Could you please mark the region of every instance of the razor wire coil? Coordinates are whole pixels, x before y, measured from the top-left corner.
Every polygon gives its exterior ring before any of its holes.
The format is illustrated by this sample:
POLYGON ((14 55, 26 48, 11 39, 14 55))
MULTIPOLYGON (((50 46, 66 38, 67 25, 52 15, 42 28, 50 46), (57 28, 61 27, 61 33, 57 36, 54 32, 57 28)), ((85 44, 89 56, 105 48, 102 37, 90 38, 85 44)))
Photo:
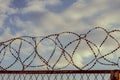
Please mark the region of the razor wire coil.
MULTIPOLYGON (((72 32, 63 32, 55 34, 51 34, 46 36, 35 37, 29 36, 23 36, 10 39, 6 41, 0 42, 0 70, 11 70, 16 64, 20 64, 21 65, 21 69, 16 69, 19 70, 23 70, 23 71, 28 69, 29 68, 40 68, 42 71, 42 68, 45 68, 47 70, 58 70, 63 69, 69 66, 72 66, 77 69, 82 70, 86 69, 88 70, 94 68, 94 66, 98 63, 102 65, 117 66, 119 69, 119 64, 120 56, 116 62, 112 61, 108 58, 105 58, 108 56, 112 54, 120 49, 120 44, 119 40, 115 39, 117 38, 112 35, 112 34, 116 32, 120 32, 120 30, 114 30, 108 31, 107 29, 100 27, 96 27, 86 32, 88 33, 83 34, 79 34, 72 32), (84 40, 92 53, 92 55, 95 57, 87 63, 85 64, 81 67, 77 65, 74 61, 74 58, 73 58, 80 45, 82 41, 83 40, 84 40), (99 46, 94 42, 88 39, 89 34, 95 30, 99 30, 98 29, 102 30, 105 34, 106 33, 105 37, 99 46), (105 54, 102 54, 100 49, 104 44, 107 41, 108 37, 109 37, 117 43, 117 47, 111 51, 105 54), (52 45, 53 49, 50 52, 52 53, 48 53, 49 57, 47 59, 43 57, 39 51, 43 49, 41 49, 39 47, 43 41, 48 40, 53 44, 49 44, 49 42, 47 42, 45 43, 49 45, 48 46, 52 45), (62 35, 71 35, 76 37, 76 38, 64 44, 61 40, 60 38, 62 38, 62 35), (32 49, 30 53, 27 56, 25 53, 25 56, 21 56, 23 52, 20 52, 26 48, 24 44, 24 43, 30 46, 31 50, 32 49), (65 59, 67 63, 63 66, 58 68, 56 67, 60 61, 60 60, 64 58, 65 59), (59 55, 57 59, 54 63, 50 64, 51 59, 53 59, 53 57, 56 53, 58 56, 57 49, 59 50, 59 55), (7 56, 11 56, 13 60, 13 58, 15 59, 8 64, 10 65, 7 65, 3 62, 7 61, 6 58, 7 56), (68 53, 67 48, 71 46, 73 44, 75 45, 73 51, 68 53), (38 59, 38 63, 42 63, 41 64, 33 65, 35 61, 36 57, 38 59), (105 63, 101 61, 99 61, 102 59, 109 63, 105 63), (97 53, 96 53, 94 49, 95 49, 96 47, 97 53), (92 47, 94 46, 95 48, 92 47), (22 58, 25 57, 24 59, 22 58)), ((26 47, 30 48, 28 46, 26 47)))

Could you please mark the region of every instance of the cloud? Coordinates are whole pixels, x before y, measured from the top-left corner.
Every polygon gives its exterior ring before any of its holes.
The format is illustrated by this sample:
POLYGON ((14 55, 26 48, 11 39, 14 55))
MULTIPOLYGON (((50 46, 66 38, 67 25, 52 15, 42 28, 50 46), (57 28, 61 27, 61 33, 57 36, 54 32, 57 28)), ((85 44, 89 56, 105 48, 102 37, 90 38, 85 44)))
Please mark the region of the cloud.
MULTIPOLYGON (((29 32, 33 30, 33 34, 37 31, 37 32, 41 32, 46 34, 58 32, 57 30, 59 30, 59 32, 66 31, 76 31, 78 32, 83 31, 87 29, 89 29, 96 26, 101 26, 106 27, 106 25, 114 23, 118 23, 119 22, 118 15, 119 11, 117 12, 112 12, 114 8, 112 9, 109 8, 113 8, 110 5, 112 1, 109 2, 107 1, 102 0, 97 2, 98 1, 92 0, 90 1, 78 0, 72 4, 71 5, 71 6, 67 8, 67 9, 60 13, 56 13, 49 11, 46 9, 46 5, 56 5, 61 4, 61 1, 59 0, 55 1, 57 0, 51 1, 47 0, 43 1, 35 0, 27 0, 27 6, 21 9, 21 12, 25 13, 23 14, 21 14, 21 16, 25 14, 26 15, 29 13, 43 13, 44 15, 45 16, 36 15, 35 17, 29 16, 31 19, 30 20, 26 19, 26 21, 22 21, 24 20, 20 18, 19 19, 11 20, 11 22, 17 24, 15 25, 19 25, 21 28, 25 28, 29 32), (26 26, 29 26, 29 30, 28 30, 26 26), (33 20, 32 22, 32 18, 33 18, 34 18, 33 20), (40 20, 37 18, 41 18, 40 20), (40 24, 36 24, 36 22, 38 23, 40 24), (38 27, 39 29, 39 30, 37 29, 38 27), (110 16, 112 17, 109 17, 110 16)), ((1 20, 1 23, 5 19, 6 15, 4 16, 3 14, 3 18, 5 18, 1 20)), ((5 1, 7 2, 3 4, 6 6, 5 4, 10 4, 10 0, 9 2, 5 1)), ((115 0, 115 4, 119 4, 117 0, 115 0)), ((11 10, 11 11, 15 9, 10 8, 11 10)), ((8 10, 4 7, 5 9, 3 10, 8 10)), ((114 11, 116 11, 115 9, 114 11)), ((19 17, 18 15, 17 17, 19 17)), ((14 14, 14 11, 13 12, 14 14)))
POLYGON ((5 21, 8 16, 9 15, 13 14, 17 12, 17 10, 9 7, 9 5, 10 5, 12 0, 0 0, 0 28, 3 28, 3 23, 4 25, 5 21))
POLYGON ((1 14, 0 17, 0 28, 2 28, 5 20, 7 16, 3 14, 1 14))
POLYGON ((53 1, 46 0, 42 1, 38 0, 27 0, 27 7, 25 7, 22 11, 22 13, 37 12, 43 12, 47 11, 46 6, 49 5, 56 5, 61 3, 60 0, 51 0, 53 1))
POLYGON ((96 19, 94 23, 98 25, 101 24, 99 25, 106 26, 113 26, 111 25, 119 23, 120 19, 118 18, 120 11, 113 11, 115 12, 111 11, 107 13, 106 13, 103 15, 102 15, 96 19))
POLYGON ((5 1, 0 0, 0 14, 4 14, 8 15, 13 14, 17 12, 17 9, 11 8, 9 5, 11 4, 12 0, 3 0, 5 1))
POLYGON ((2 33, 0 38, 0 42, 6 41, 10 39, 16 37, 21 35, 14 35, 14 37, 11 33, 10 28, 6 28, 4 32, 2 33))
POLYGON ((40 36, 43 35, 43 32, 41 27, 39 27, 36 25, 31 21, 24 21, 19 18, 20 17, 15 16, 11 21, 10 19, 11 24, 12 24, 22 29, 22 30, 15 34, 24 35, 36 36, 40 36), (38 28, 39 28, 39 29, 38 30, 38 28))
POLYGON ((81 25, 85 27, 90 26, 100 26, 105 27, 109 25, 109 26, 113 26, 111 24, 111 22, 117 24, 115 23, 119 23, 118 17, 117 17, 119 14, 119 7, 118 9, 119 5, 118 5, 120 2, 117 0, 115 0, 114 4, 112 4, 113 3, 113 1, 107 2, 109 1, 100 0, 102 1, 97 1, 93 0, 89 1, 78 0, 77 2, 70 6, 71 7, 67 9, 63 14, 66 20, 67 19, 68 19, 70 23, 76 22, 76 25, 79 26, 81 25), (111 7, 111 3, 112 5, 111 7), (115 5, 116 7, 114 7, 115 5), (116 5, 117 3, 117 6, 116 5))
MULTIPOLYGON (((44 16, 42 16, 42 19, 37 19, 37 17, 41 18, 41 17, 38 16, 40 15, 36 15, 33 22, 30 20, 24 22, 23 20, 23 23, 25 23, 24 26, 30 25, 34 26, 35 29, 36 27, 42 30, 41 31, 46 34, 46 32, 50 33, 54 33, 58 31, 56 30, 59 30, 59 32, 66 31, 75 31, 79 32, 84 30, 89 29, 96 26, 101 26, 106 27, 107 22, 106 23, 102 25, 102 16, 104 17, 102 14, 105 14, 105 12, 103 12, 109 8, 109 6, 106 1, 101 1, 97 2, 93 0, 89 3, 85 1, 79 0, 75 2, 69 7, 64 11, 60 13, 56 13, 48 11, 45 6, 48 5, 55 5, 60 4, 60 1, 58 0, 58 2, 51 3, 48 1, 43 1, 33 0, 35 1, 31 0, 31 1, 28 0, 27 7, 23 8, 23 14, 25 10, 26 11, 25 14, 33 12, 37 13, 36 12, 42 13, 40 12, 45 12, 44 16), (40 24, 33 23, 37 21, 40 24), (35 19, 36 17, 36 21, 35 19), (96 6, 98 7, 95 7, 96 6), (38 26, 40 27, 37 27, 38 26)), ((35 30, 31 27, 28 28, 33 30, 35 30)), ((27 28, 25 27, 24 27, 22 28, 27 28)), ((105 18, 106 17, 108 16, 105 16, 105 18)), ((107 21, 109 20, 105 20, 107 21)), ((22 19, 21 20, 22 22, 22 19)))
POLYGON ((36 1, 30 1, 28 4, 28 6, 24 8, 22 12, 24 13, 33 12, 43 11, 41 12, 45 11, 45 7, 42 2, 38 1, 34 0, 36 1))

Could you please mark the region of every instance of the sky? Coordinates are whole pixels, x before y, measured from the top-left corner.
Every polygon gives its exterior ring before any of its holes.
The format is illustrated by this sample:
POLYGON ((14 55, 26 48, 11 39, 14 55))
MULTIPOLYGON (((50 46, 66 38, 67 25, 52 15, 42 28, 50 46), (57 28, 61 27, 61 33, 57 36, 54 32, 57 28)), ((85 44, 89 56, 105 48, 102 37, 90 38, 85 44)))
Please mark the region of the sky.
MULTIPOLYGON (((0 41, 4 41, 10 39, 14 37, 23 36, 43 36, 51 34, 63 32, 68 31, 75 32, 79 34, 82 33, 84 33, 91 29, 95 27, 102 27, 108 30, 119 29, 120 29, 120 20, 119 16, 120 12, 120 1, 118 0, 73 0, 0 0, 0 41)), ((93 41, 99 41, 99 39, 103 39, 104 35, 104 33, 100 32, 101 33, 100 35, 99 32, 95 32, 99 34, 98 35, 91 34, 90 36, 93 41)), ((86 55, 81 55, 84 57, 78 58, 76 62, 77 62, 79 58, 82 62, 85 56, 86 57, 90 56, 88 55, 88 51, 85 46, 86 55)), ((107 43, 105 44, 107 45, 101 49, 104 51, 108 51, 109 53, 109 47, 107 50, 106 47, 111 43, 107 43)), ((112 43, 110 46, 112 47, 112 43)), ((118 35, 119 34, 115 35, 118 36, 118 35)), ((78 64, 81 65, 83 64, 78 64)))
POLYGON ((94 27, 101 27, 113 29, 115 28, 119 29, 119 21, 120 8, 119 10, 120 4, 119 6, 120 2, 119 0, 97 0, 99 1, 93 0, 50 0, 0 0, 0 34, 2 39, 9 38, 5 36, 7 36, 11 37, 25 35, 34 35, 32 36, 46 35, 59 32, 70 31, 77 32, 81 32, 81 33, 94 27))

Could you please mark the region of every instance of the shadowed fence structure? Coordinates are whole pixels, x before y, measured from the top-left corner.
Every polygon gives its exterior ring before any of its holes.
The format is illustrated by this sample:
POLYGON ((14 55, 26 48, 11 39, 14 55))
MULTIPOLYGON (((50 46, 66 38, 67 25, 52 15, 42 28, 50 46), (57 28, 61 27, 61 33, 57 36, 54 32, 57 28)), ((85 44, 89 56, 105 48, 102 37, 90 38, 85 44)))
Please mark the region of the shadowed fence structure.
POLYGON ((96 27, 83 34, 80 34, 72 32, 63 32, 55 34, 51 34, 46 36, 40 36, 36 37, 28 36, 23 36, 10 39, 5 41, 1 41, 0 44, 0 80, 119 80, 119 67, 120 69, 119 62, 120 58, 119 51, 120 45, 119 41, 120 39, 119 34, 120 30, 113 30, 109 31, 104 28, 100 27, 96 27), (109 51, 107 51, 107 48, 104 52, 104 48, 105 48, 107 47, 109 51), (99 36, 95 35, 99 34, 99 36), (101 40, 101 41, 98 40, 102 39, 101 40), (112 48, 112 49, 109 48, 113 47, 112 48))

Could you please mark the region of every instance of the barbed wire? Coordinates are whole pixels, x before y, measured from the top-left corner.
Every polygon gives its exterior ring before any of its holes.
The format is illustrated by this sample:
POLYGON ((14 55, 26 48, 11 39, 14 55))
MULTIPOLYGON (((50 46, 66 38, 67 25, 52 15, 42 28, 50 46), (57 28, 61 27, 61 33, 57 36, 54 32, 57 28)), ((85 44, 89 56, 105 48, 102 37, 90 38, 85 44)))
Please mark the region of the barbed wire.
MULTIPOLYGON (((110 58, 107 57, 114 54, 116 54, 115 52, 119 51, 120 47, 120 44, 118 39, 114 36, 112 34, 116 32, 120 32, 120 30, 114 30, 108 31, 107 29, 100 27, 96 27, 83 34, 79 34, 72 32, 64 32, 55 34, 51 34, 46 36, 35 37, 29 36, 23 36, 15 38, 10 39, 6 41, 0 42, 0 70, 26 70, 31 69, 44 70, 42 69, 50 70, 71 69, 70 65, 71 66, 75 68, 74 69, 84 70, 85 69, 90 70, 88 69, 93 69, 97 64, 109 66, 114 66, 118 68, 120 67, 119 64, 120 57, 117 54, 117 59, 118 60, 114 61, 110 58), (87 46, 90 50, 92 54, 92 59, 87 62, 83 64, 85 65, 78 65, 77 63, 81 63, 82 62, 77 62, 76 64, 75 60, 73 59, 77 58, 75 56, 76 54, 81 56, 81 52, 77 53, 76 53, 78 50, 82 43, 83 40, 87 45, 87 46), (96 30, 102 30, 102 32, 106 34, 100 45, 99 45, 93 41, 88 38, 90 33, 96 30), (117 45, 117 47, 107 53, 105 51, 104 55, 101 50, 101 49, 106 42, 110 37, 117 45), (68 41, 65 40, 66 35, 70 37, 67 38, 68 41), (49 49, 48 51, 44 48, 48 48, 49 49), (70 51, 68 50, 72 49, 72 51, 70 51), (71 38, 71 36, 68 35, 72 35, 72 36, 71 38), (72 40, 70 39, 72 38, 72 40), (68 49, 69 47, 70 49, 68 49)), ((82 45, 82 46, 86 46, 84 45, 82 45)), ((94 35, 96 35, 95 33, 94 35)), ((109 47, 111 47, 110 45, 109 47)), ((97 37, 96 38, 97 40, 97 37)))

